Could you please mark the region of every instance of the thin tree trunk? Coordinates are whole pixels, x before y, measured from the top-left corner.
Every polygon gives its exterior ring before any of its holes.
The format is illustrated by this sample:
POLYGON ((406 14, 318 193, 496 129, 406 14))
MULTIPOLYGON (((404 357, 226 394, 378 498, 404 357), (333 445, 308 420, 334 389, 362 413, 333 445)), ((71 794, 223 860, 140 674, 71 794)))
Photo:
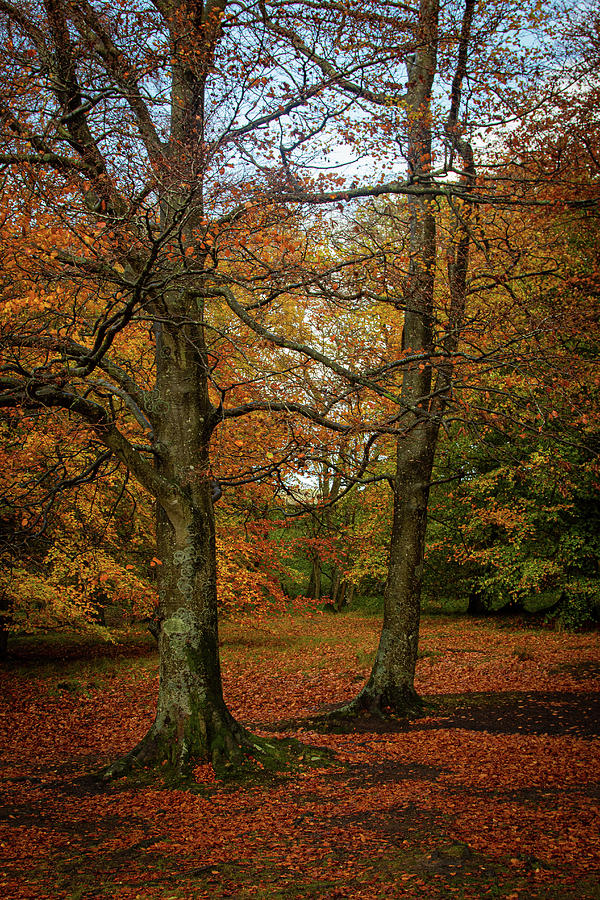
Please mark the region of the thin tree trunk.
MULTIPOLYGON (((387 712, 402 714, 417 709, 422 705, 413 685, 417 654, 429 488, 441 422, 451 395, 455 355, 464 321, 470 241, 470 214, 468 208, 456 214, 457 241, 448 253, 448 274, 450 289, 450 316, 443 339, 444 359, 438 366, 433 393, 431 365, 425 365, 405 370, 402 387, 402 400, 409 412, 401 419, 407 429, 397 442, 396 474, 393 487, 394 507, 382 632, 370 678, 358 697, 339 712, 352 715, 364 709, 380 714, 387 712)), ((403 293, 404 316, 402 348, 428 354, 434 349, 433 323, 436 252, 436 226, 431 207, 415 196, 409 199, 409 270, 403 293)), ((438 0, 421 0, 418 50, 409 66, 408 102, 410 121, 408 160, 410 169, 421 183, 427 182, 430 166, 432 143, 430 120, 431 93, 436 65, 437 27, 439 11, 438 0)), ((463 160, 465 189, 470 192, 475 180, 472 147, 462 137, 457 125, 475 0, 465 0, 456 69, 451 92, 451 104, 446 129, 449 144, 463 160)))
POLYGON ((468 601, 467 614, 477 616, 486 615, 488 612, 487 608, 482 598, 481 593, 476 589, 474 589, 470 592, 468 601))
MULTIPOLYGON (((404 429, 398 438, 396 450, 396 471, 393 487, 394 504, 382 631, 371 674, 360 694, 341 712, 351 715, 364 709, 376 714, 405 714, 419 708, 421 703, 414 689, 414 676, 417 657, 425 537, 429 488, 439 426, 429 416, 432 376, 431 363, 420 362, 406 369, 403 377, 401 399, 405 412, 400 422, 404 429)), ((413 195, 408 201, 409 217, 409 266, 403 289, 401 306, 403 313, 402 350, 429 357, 433 349, 433 315, 436 254, 436 223, 430 204, 413 195)), ((431 94, 437 62, 436 54, 439 10, 438 0, 421 0, 418 51, 408 65, 408 114, 409 118, 408 165, 415 179, 426 183, 430 170, 432 145, 431 122, 431 94)))
POLYGON ((331 605, 335 610, 335 606, 336 598, 338 593, 340 582, 340 576, 339 569, 335 565, 331 572, 331 580, 330 591, 331 605))
POLYGON ((4 614, 9 612, 8 592, 4 590, 0 599, 0 659, 5 659, 8 652, 8 639, 9 635, 8 626, 8 617, 4 614))
POLYGON ((338 584, 336 593, 332 600, 334 608, 336 612, 340 612, 345 604, 347 584, 346 580, 342 579, 338 584))
POLYGON ((397 472, 394 490, 394 507, 385 595, 383 624, 377 652, 369 679, 354 703, 357 708, 380 714, 388 712, 401 714, 421 708, 421 703, 414 688, 414 679, 418 645, 423 567, 429 486, 435 450, 435 437, 424 423, 398 444, 397 459, 397 472))

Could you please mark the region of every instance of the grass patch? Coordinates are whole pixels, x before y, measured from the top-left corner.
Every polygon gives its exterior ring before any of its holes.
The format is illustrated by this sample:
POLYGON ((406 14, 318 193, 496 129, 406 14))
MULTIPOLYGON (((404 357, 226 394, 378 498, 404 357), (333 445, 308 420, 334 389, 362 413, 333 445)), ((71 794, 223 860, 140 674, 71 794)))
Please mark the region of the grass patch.
POLYGON ((37 677, 68 666, 75 670, 78 665, 87 666, 97 666, 110 665, 110 661, 130 661, 136 657, 148 657, 156 654, 156 642, 144 627, 140 626, 135 628, 121 629, 103 629, 106 633, 105 639, 101 639, 97 634, 82 634, 74 632, 10 636, 7 657, 0 663, 1 668, 19 673, 25 673, 29 670, 34 670, 37 677))
POLYGON ((356 653, 356 659, 359 667, 363 668, 367 668, 371 667, 375 659, 376 651, 368 651, 358 650, 356 653))

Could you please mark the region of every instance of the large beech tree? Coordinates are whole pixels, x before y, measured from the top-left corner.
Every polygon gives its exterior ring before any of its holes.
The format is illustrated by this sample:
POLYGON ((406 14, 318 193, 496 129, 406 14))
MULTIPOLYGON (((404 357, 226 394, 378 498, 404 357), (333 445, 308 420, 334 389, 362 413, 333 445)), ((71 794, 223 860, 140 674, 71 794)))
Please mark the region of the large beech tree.
MULTIPOLYGON (((215 535, 209 453, 210 436, 218 417, 207 390, 210 368, 203 318, 204 297, 186 271, 186 251, 196 243, 202 228, 206 188, 207 86, 221 32, 220 22, 225 4, 159 3, 151 10, 49 1, 43 5, 2 3, 5 56, 2 110, 4 162, 16 176, 30 171, 30 190, 45 208, 36 210, 45 227, 38 230, 36 273, 24 271, 15 290, 42 289, 53 281, 64 302, 43 321, 25 311, 19 330, 3 338, 9 356, 2 381, 3 405, 57 407, 88 422, 99 441, 122 461, 157 501, 157 554, 160 559, 160 684, 156 719, 151 729, 129 758, 114 765, 111 774, 131 763, 168 759, 182 766, 198 758, 235 756, 246 738, 225 706, 222 694, 217 639, 215 535), (133 318, 152 325, 156 361, 153 386, 137 379, 120 362, 116 341, 133 318), (131 428, 115 408, 121 399, 152 441, 147 447, 134 445, 131 428), (53 242, 53 227, 64 226, 59 241, 53 242)), ((205 231, 204 256, 210 253, 205 231)))
MULTIPOLYGON (((155 500, 160 602, 159 611, 160 685, 155 723, 137 747, 106 771, 116 775, 135 763, 170 761, 182 769, 199 759, 238 761, 244 753, 266 752, 234 721, 223 700, 218 654, 214 500, 220 492, 211 475, 210 444, 214 429, 229 418, 266 409, 289 411, 295 403, 269 401, 230 403, 218 366, 224 346, 235 346, 237 334, 214 308, 225 284, 266 277, 250 251, 262 226, 269 231, 269 200, 286 174, 283 153, 272 159, 273 133, 293 126, 313 135, 325 115, 318 98, 323 83, 302 72, 292 85, 271 77, 272 64, 259 27, 245 27, 252 14, 238 9, 229 15, 226 1, 157 0, 151 4, 78 2, 2 3, 0 9, 2 40, 1 102, 5 273, 2 288, 7 320, 2 336, 1 406, 29 413, 39 407, 86 422, 97 443, 117 457, 155 500), (147 364, 147 345, 153 348, 153 363, 147 364), (262 213, 254 207, 265 197, 262 213)), ((281 235, 281 213, 273 218, 281 235)))
POLYGON ((230 7, 225 0, 103 3, 62 0, 16 3, 0 0, 2 55, 0 102, 4 273, 2 291, 6 319, 1 338, 0 406, 31 416, 39 408, 85 423, 98 447, 99 468, 109 450, 155 500, 159 593, 160 685, 155 723, 136 748, 106 771, 112 776, 135 764, 169 761, 183 769, 198 759, 236 762, 245 754, 266 751, 235 722, 223 700, 218 653, 214 502, 220 492, 211 473, 210 440, 216 428, 229 420, 264 411, 296 414, 343 433, 359 426, 354 419, 335 418, 335 396, 367 389, 386 398, 385 365, 363 374, 344 354, 312 346, 314 333, 282 318, 280 306, 293 289, 304 298, 327 278, 327 264, 286 237, 285 201, 294 225, 297 206, 392 192, 433 196, 446 188, 396 179, 390 183, 332 190, 326 176, 314 178, 302 167, 323 150, 321 134, 331 141, 331 123, 347 112, 347 100, 331 73, 294 47, 276 63, 268 48, 270 40, 261 7, 230 7), (297 370, 300 359, 329 372, 333 380, 321 413, 295 391, 286 391, 286 373, 297 370), (243 329, 263 341, 264 370, 244 379, 226 361, 235 349, 245 355, 243 329))

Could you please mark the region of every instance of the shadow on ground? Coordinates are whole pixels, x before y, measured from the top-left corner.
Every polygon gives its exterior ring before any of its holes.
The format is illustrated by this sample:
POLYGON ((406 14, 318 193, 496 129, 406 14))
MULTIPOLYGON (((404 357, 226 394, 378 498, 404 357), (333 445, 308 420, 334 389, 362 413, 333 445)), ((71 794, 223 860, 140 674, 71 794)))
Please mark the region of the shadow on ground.
MULTIPOLYGON (((513 692, 503 693, 477 692, 463 695, 445 695, 425 699, 427 703, 422 715, 408 718, 375 716, 365 712, 354 718, 335 717, 337 706, 324 707, 311 722, 315 729, 343 734, 371 733, 375 734, 396 733, 414 730, 461 729, 499 734, 516 734, 555 735, 564 734, 577 737, 594 737, 600 735, 600 694, 591 692, 513 692)), ((279 728, 298 727, 298 720, 277 723, 279 728)))

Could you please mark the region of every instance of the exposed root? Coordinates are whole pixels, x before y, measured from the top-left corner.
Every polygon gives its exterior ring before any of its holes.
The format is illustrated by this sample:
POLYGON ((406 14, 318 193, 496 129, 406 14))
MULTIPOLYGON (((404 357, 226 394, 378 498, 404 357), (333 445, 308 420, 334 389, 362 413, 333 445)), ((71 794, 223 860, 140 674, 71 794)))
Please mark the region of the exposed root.
POLYGON ((218 778, 259 779, 291 771, 306 766, 324 765, 331 762, 332 755, 330 751, 305 745, 292 738, 266 739, 250 733, 231 717, 227 723, 220 721, 220 727, 213 732, 210 746, 201 753, 191 754, 184 741, 173 741, 173 733, 159 732, 155 724, 134 749, 105 768, 99 774, 103 782, 134 775, 145 769, 150 775, 154 769, 155 775, 171 783, 190 784, 194 767, 201 763, 210 762, 218 778))
POLYGON ((138 769, 162 764, 164 759, 159 750, 161 743, 158 739, 153 726, 140 742, 129 752, 101 770, 100 775, 104 781, 108 781, 126 776, 138 769))
POLYGON ((386 721, 408 720, 422 715, 425 704, 414 691, 405 687, 398 689, 376 689, 368 682, 361 692, 353 700, 330 709, 325 710, 310 718, 310 724, 318 729, 352 731, 353 725, 358 726, 360 719, 376 720, 382 724, 386 721))
POLYGON ((399 686, 392 684, 377 685, 371 678, 350 706, 354 706, 358 713, 365 711, 372 715, 384 717, 393 716, 405 718, 421 714, 423 707, 423 702, 414 689, 405 684, 399 686))

